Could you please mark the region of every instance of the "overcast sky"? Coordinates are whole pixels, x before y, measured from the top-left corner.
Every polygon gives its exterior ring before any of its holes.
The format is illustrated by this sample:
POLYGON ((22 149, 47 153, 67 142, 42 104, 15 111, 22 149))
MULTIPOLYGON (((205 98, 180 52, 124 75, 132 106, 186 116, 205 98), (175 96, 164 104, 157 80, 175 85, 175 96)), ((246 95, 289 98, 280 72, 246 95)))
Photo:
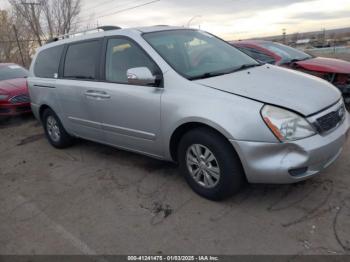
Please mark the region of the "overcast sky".
MULTIPOLYGON (((284 27, 288 33, 300 32, 345 27, 350 27, 350 0, 162 0, 131 10, 121 11, 139 5, 146 4, 153 0, 82 0, 82 8, 79 25, 84 28, 87 24, 112 25, 118 25, 124 27, 163 24, 186 26, 191 18, 193 18, 189 26, 207 30, 226 39, 239 39, 281 34, 284 27)), ((0 5, 4 6, 7 0, 0 0, 0 5)))

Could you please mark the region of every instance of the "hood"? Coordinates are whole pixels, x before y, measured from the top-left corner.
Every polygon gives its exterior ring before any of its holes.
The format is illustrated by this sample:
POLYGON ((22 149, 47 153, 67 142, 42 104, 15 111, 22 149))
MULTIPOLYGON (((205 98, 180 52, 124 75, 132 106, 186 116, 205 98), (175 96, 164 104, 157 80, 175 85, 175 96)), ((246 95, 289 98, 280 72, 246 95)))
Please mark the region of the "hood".
POLYGON ((0 81, 0 94, 7 94, 11 96, 28 93, 27 80, 24 78, 17 78, 15 79, 11 79, 0 81))
POLYGON ((197 80, 196 83, 252 99, 265 103, 275 105, 293 110, 305 116, 315 113, 335 103, 341 98, 341 94, 336 87, 325 81, 319 78, 296 71, 282 68, 270 65, 265 65, 229 74, 205 79, 197 80))
POLYGON ((350 74, 350 62, 345 61, 337 59, 318 57, 314 58, 297 62, 294 63, 301 67, 307 70, 314 71, 330 73, 335 73, 350 74))

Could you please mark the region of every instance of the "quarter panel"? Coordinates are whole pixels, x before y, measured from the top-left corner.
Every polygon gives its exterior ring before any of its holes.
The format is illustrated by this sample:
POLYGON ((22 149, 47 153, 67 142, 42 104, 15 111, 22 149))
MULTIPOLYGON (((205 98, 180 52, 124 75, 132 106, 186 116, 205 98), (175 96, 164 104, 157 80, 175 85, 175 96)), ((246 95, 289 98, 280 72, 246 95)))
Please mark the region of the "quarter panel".
POLYGON ((31 76, 28 79, 29 94, 31 101, 31 106, 35 116, 39 121, 39 110, 42 105, 46 105, 50 107, 62 119, 62 114, 60 108, 59 103, 57 99, 56 79, 43 79, 31 76))

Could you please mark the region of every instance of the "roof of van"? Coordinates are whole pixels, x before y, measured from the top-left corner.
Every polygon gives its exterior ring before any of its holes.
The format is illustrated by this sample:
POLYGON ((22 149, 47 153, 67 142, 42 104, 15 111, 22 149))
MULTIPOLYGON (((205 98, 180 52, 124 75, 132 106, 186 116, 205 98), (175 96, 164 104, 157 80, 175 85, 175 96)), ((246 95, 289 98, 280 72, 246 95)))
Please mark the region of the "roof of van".
POLYGON ((135 32, 146 33, 162 31, 173 30, 178 30, 189 29, 191 28, 187 28, 178 26, 158 25, 154 25, 156 26, 139 27, 127 28, 116 29, 112 29, 104 31, 93 32, 87 33, 82 32, 78 32, 74 36, 75 32, 71 33, 72 37, 69 37, 52 41, 51 41, 47 43, 43 46, 39 48, 39 50, 49 48, 49 47, 59 45, 63 43, 67 43, 72 42, 99 37, 102 37, 106 35, 121 34, 122 34, 129 31, 135 32))
POLYGON ((144 33, 160 31, 170 30, 183 29, 190 29, 188 28, 176 26, 161 25, 157 25, 155 26, 140 27, 132 28, 129 29, 135 29, 139 31, 144 33))

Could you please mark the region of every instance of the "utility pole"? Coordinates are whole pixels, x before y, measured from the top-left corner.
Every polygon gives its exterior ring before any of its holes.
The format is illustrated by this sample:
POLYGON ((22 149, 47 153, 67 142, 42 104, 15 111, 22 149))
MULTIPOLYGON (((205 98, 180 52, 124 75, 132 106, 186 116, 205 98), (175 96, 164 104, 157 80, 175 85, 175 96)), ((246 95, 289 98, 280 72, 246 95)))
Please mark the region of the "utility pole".
POLYGON ((19 42, 17 29, 15 25, 13 25, 13 28, 15 35, 16 40, 20 54, 22 62, 22 64, 25 68, 25 64, 22 52, 21 47, 19 42))
POLYGON ((326 30, 324 27, 322 30, 322 41, 323 43, 322 44, 324 48, 326 45, 326 30))
POLYGON ((22 5, 25 5, 30 6, 31 13, 34 25, 33 23, 33 25, 35 28, 36 33, 38 42, 40 46, 42 46, 42 42, 40 36, 40 28, 38 19, 36 15, 35 8, 35 6, 40 6, 41 4, 42 3, 32 2, 21 2, 22 5))
POLYGON ((286 30, 284 27, 282 30, 283 44, 286 44, 286 30))

